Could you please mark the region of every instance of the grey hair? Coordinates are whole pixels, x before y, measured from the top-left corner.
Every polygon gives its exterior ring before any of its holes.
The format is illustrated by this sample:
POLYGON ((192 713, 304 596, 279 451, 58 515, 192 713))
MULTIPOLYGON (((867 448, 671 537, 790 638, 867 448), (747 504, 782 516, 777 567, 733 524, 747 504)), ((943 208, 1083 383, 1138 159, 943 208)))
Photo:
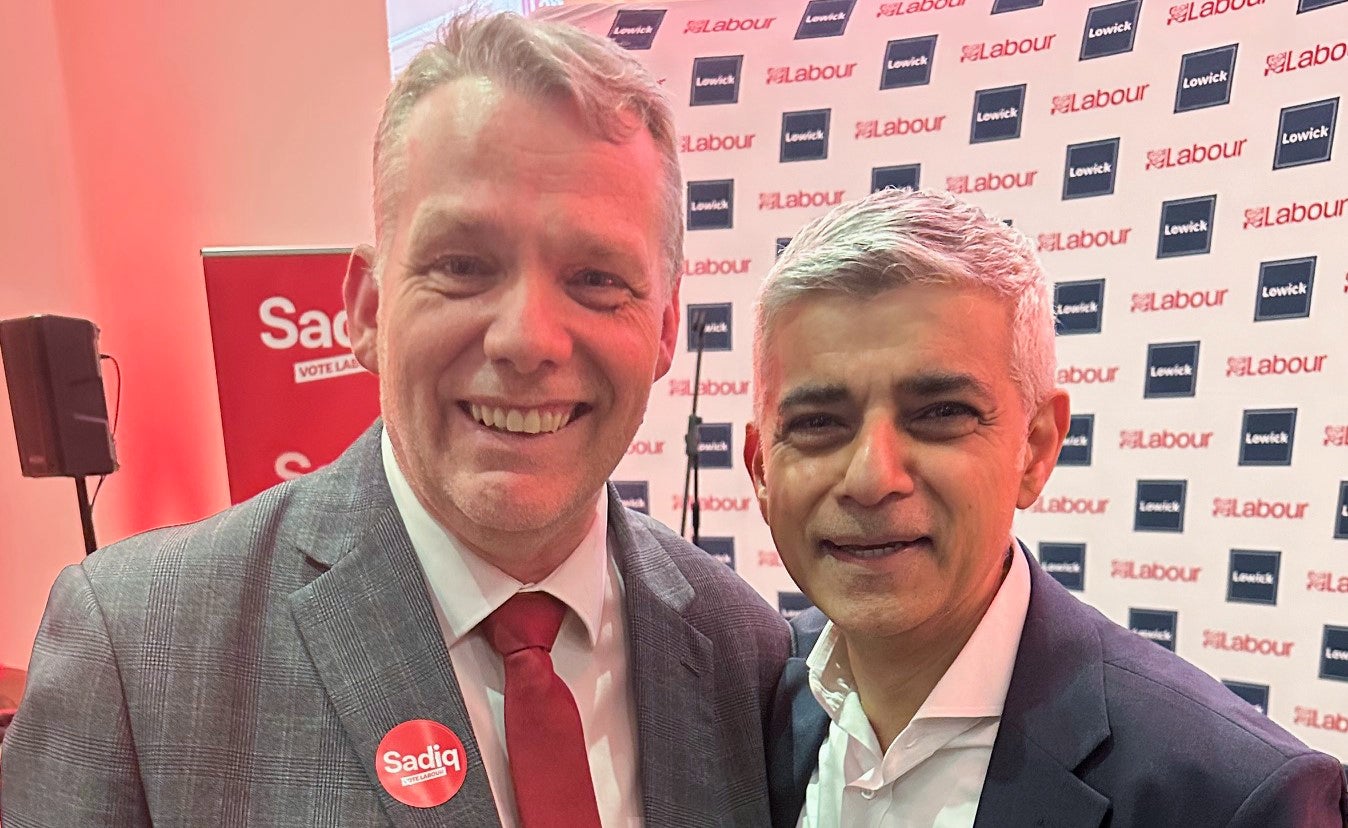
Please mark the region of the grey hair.
POLYGON ((766 356, 775 323, 783 311, 808 295, 827 291, 865 299, 907 284, 920 283, 978 287, 1006 300, 1012 313, 1011 373, 1027 412, 1033 412, 1054 388, 1055 335, 1051 288, 1030 242, 1021 232, 988 216, 983 210, 942 191, 885 189, 859 200, 839 206, 805 226, 785 248, 765 278, 755 307, 754 364, 754 416, 763 423, 766 390, 764 378, 766 356))
POLYGON ((417 103, 435 89, 464 77, 479 77, 508 90, 543 101, 558 101, 571 104, 592 135, 613 143, 624 143, 643 126, 651 135, 661 162, 664 266, 672 286, 681 271, 683 238, 682 187, 672 110, 659 84, 638 61, 616 44, 569 25, 527 19, 509 12, 484 16, 470 9, 447 20, 435 42, 424 47, 398 76, 386 100, 377 134, 374 155, 374 208, 376 236, 375 279, 379 278, 385 265, 400 198, 406 184, 406 124, 417 103))

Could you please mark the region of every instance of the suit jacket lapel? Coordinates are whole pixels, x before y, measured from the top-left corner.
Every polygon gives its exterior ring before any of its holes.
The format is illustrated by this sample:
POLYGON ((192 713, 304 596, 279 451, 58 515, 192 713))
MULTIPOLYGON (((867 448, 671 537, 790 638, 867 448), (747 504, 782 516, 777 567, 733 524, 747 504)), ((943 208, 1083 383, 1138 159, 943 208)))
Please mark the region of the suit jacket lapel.
POLYGON ((1012 678, 974 824, 978 828, 1015 824, 1055 826, 1098 826, 1109 812, 1109 801, 1074 775, 1077 767, 1110 736, 1105 703, 1101 645, 1094 626, 1071 595, 1041 569, 1024 548, 1031 570, 1031 596, 1012 678))
POLYGON ((291 611, 306 649, 362 767, 366 770, 390 820, 397 826, 475 825, 500 826, 481 756, 416 557, 390 494, 382 467, 378 423, 336 462, 329 497, 316 496, 313 525, 305 552, 322 574, 290 596, 291 611), (445 725, 463 741, 469 770, 461 790, 445 804, 435 808, 414 808, 398 802, 384 791, 374 771, 378 743, 391 728, 411 719, 429 719, 445 725))
POLYGON ((680 614, 694 598, 694 590, 651 533, 637 521, 630 521, 614 489, 609 490, 609 525, 618 565, 623 578, 628 625, 630 671, 636 712, 645 826, 651 828, 717 824, 715 804, 698 795, 720 771, 712 707, 713 654, 711 642, 680 614))
POLYGON ((815 623, 801 624, 810 619, 800 618, 792 626, 792 656, 786 663, 774 699, 768 748, 769 783, 773 825, 779 828, 794 828, 804 804, 806 788, 818 761, 820 748, 828 733, 829 717, 810 691, 806 660, 820 634, 824 620, 821 614, 815 623))

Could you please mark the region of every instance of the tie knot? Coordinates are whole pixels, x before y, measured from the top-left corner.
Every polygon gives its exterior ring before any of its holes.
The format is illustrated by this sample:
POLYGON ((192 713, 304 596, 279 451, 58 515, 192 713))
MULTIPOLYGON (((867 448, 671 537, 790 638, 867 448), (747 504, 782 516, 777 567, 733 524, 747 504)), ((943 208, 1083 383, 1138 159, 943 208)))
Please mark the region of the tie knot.
POLYGON ((528 648, 540 648, 550 652, 567 608, 562 602, 551 595, 543 592, 522 592, 514 595, 487 617, 483 622, 485 634, 492 647, 503 657, 528 648))

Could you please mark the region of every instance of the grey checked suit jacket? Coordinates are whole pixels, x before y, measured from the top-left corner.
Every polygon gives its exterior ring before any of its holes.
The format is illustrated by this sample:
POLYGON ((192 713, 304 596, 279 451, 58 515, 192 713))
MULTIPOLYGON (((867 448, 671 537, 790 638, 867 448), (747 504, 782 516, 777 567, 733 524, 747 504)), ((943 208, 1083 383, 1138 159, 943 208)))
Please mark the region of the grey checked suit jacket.
MULTIPOLYGON (((417 561, 383 476, 378 423, 331 465, 197 523, 157 530, 118 543, 63 571, 55 585, 36 641, 25 698, 5 742, 0 773, 0 819, 6 828, 72 826, 497 826, 499 822, 482 761, 417 561), (373 765, 378 742, 392 726, 417 717, 439 721, 463 738, 470 766, 462 790, 440 808, 420 809, 398 804, 378 785, 373 765)), ((650 519, 622 508, 611 491, 609 529, 625 584, 644 816, 648 827, 761 826, 769 823, 763 732, 771 698, 791 643, 786 623, 726 567, 650 519)))

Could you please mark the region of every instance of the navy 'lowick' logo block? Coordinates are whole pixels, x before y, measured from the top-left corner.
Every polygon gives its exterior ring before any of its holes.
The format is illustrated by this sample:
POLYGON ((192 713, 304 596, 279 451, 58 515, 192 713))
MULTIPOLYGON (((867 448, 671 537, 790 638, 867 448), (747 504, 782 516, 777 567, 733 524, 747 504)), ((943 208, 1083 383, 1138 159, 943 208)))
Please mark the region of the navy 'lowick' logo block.
POLYGON ((1299 0, 1297 11, 1298 14, 1321 9, 1347 2, 1348 0, 1299 0))
POLYGON ((1323 632, 1319 678, 1343 681, 1348 681, 1348 627, 1326 625, 1323 632))
POLYGON ((1064 200, 1114 194, 1120 138, 1106 139, 1067 146, 1062 195, 1064 200))
POLYGON ((1236 695, 1254 707, 1262 714, 1268 715, 1269 685, 1223 680, 1223 684, 1236 695))
POLYGON ((1026 83, 1018 85, 976 90, 971 121, 970 144, 1020 138, 1026 83))
POLYGON ((790 621, 803 612, 813 608, 813 605, 805 595, 799 592, 779 591, 777 602, 779 612, 785 620, 790 621))
POLYGON ((1238 44, 1233 44, 1186 54, 1182 56, 1174 109, 1175 113, 1223 105, 1230 103, 1238 44))
POLYGON ((1158 235, 1157 258, 1167 258, 1192 255, 1201 255, 1210 253, 1215 215, 1216 194, 1163 202, 1158 235))
POLYGON ((1248 409, 1243 412, 1241 441, 1238 466, 1291 466, 1297 413, 1297 408, 1278 409, 1248 409))
POLYGON ((1038 551, 1041 568, 1067 589, 1077 591, 1084 590, 1084 578, 1086 545, 1082 543, 1041 542, 1038 546, 1038 551))
POLYGON ((618 481, 614 480, 613 485, 617 491, 620 502, 626 507, 635 511, 650 515, 649 481, 618 481))
POLYGON ((831 109, 817 109, 804 111, 786 112, 782 114, 780 153, 779 162, 827 159, 828 155, 830 118, 831 109))
POLYGON ((1146 372, 1144 384, 1144 398, 1190 397, 1195 396, 1200 343, 1196 341, 1186 342, 1148 344, 1146 372))
POLYGON ((1341 481, 1338 500, 1335 515, 1335 526, 1334 539, 1348 539, 1348 481, 1341 481))
POLYGON ((872 168, 871 193, 887 188, 900 189, 919 189, 921 163, 910 164, 879 167, 872 168))
POLYGON ((1273 168, 1278 169, 1324 162, 1331 160, 1339 101, 1338 97, 1284 108, 1280 112, 1278 132, 1273 168))
POLYGON ((1165 532, 1183 532, 1187 480, 1138 480, 1136 486, 1136 498, 1134 531, 1165 532))
POLYGON ((1085 60, 1129 52, 1133 50, 1137 24, 1142 0, 1125 0, 1094 7, 1088 10, 1080 49, 1079 60, 1085 60))
POLYGON ((925 85, 930 82, 932 67, 938 35, 923 36, 889 41, 886 47, 880 85, 880 90, 925 85))
POLYGON ((1054 288, 1054 307, 1055 331, 1057 335, 1092 334, 1101 333, 1104 301, 1104 279, 1085 280, 1055 283, 1054 288))
POLYGON ((1071 415, 1069 430, 1060 449, 1058 466, 1091 466, 1092 459, 1094 414, 1089 414, 1071 415))
POLYGON ((733 228, 734 183, 732 179, 719 180, 687 181, 687 230, 722 229, 733 228))
POLYGON ((1043 5, 1043 0, 995 0, 991 9, 991 14, 997 14, 1011 12, 1039 7, 1043 5))
POLYGON ((1317 256, 1299 258, 1261 262, 1259 271, 1254 321, 1263 321, 1309 317, 1317 256))
POLYGON ((698 546, 712 557, 720 561, 733 570, 735 569, 735 538, 726 536, 712 537, 700 536, 698 546))
POLYGON ((1278 588, 1281 552, 1232 549, 1230 555, 1226 601, 1276 605, 1278 588))
POLYGON ((696 57, 693 64, 690 106, 733 104, 738 102, 743 55, 696 57))
POLYGON ((1177 632, 1177 613, 1173 611, 1130 608, 1128 626, 1132 632, 1169 650, 1175 651, 1177 632))
POLYGON ((688 323, 687 340, 688 352, 695 353, 698 349, 698 332, 697 327, 700 321, 702 328, 702 350, 707 351, 728 351, 733 349, 733 307, 731 303, 712 303, 708 304, 687 304, 686 311, 688 323))
POLYGON ((698 426, 698 442, 699 464, 702 469, 730 469, 734 467, 733 458, 733 423, 704 423, 698 426))
POLYGON ((795 40, 840 36, 844 34, 856 0, 810 0, 802 17, 795 35, 795 40))
POLYGON ((650 50, 667 10, 619 10, 616 15, 607 36, 620 46, 629 50, 650 50))

